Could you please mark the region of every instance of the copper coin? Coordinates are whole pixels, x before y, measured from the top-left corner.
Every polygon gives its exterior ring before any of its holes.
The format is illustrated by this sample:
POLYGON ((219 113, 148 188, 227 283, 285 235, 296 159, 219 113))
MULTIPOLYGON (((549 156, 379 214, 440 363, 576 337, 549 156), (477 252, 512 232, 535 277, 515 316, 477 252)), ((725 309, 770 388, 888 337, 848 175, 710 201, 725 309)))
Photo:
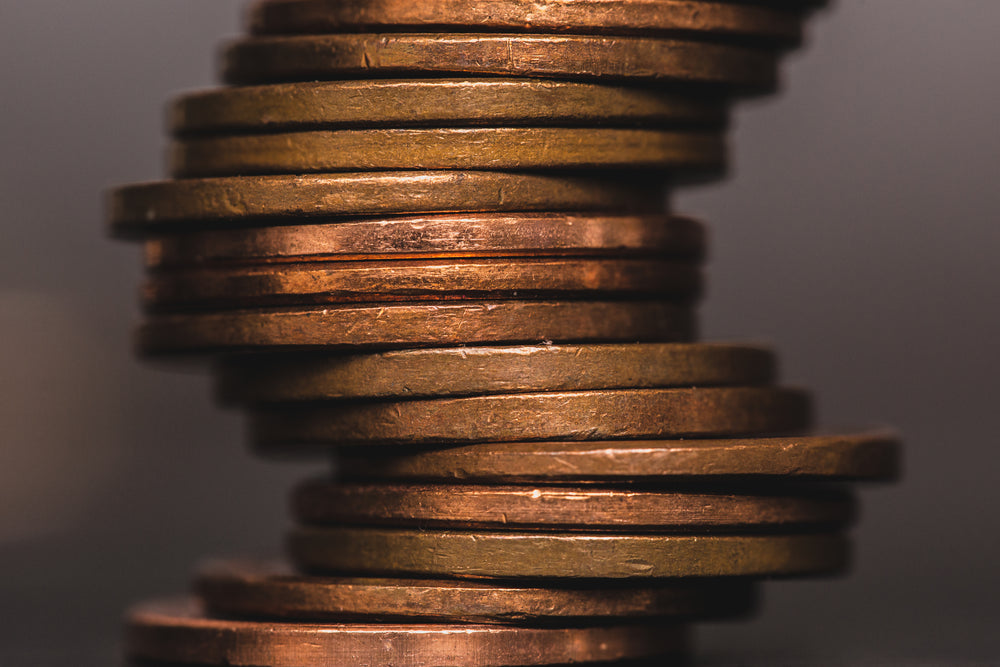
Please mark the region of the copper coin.
POLYGON ((725 164, 724 142, 719 133, 597 128, 436 128, 432 129, 367 129, 202 137, 175 141, 172 147, 171 168, 173 177, 188 178, 264 174, 424 169, 433 170, 499 170, 647 168, 704 173, 719 172, 725 164))
POLYGON ((619 125, 724 127, 727 109, 721 99, 687 96, 648 87, 631 87, 548 80, 490 79, 354 80, 281 84, 266 86, 227 88, 185 95, 172 104, 169 123, 174 134, 248 132, 354 127, 470 126, 596 126, 619 125))
POLYGON ((311 175, 281 175, 154 182, 123 187, 112 192, 110 218, 114 233, 127 237, 156 226, 197 221, 245 221, 251 219, 308 216, 351 216, 462 211, 633 209, 654 212, 663 208, 662 185, 642 181, 637 183, 598 177, 564 176, 494 172, 409 172, 348 173, 311 175))
POLYGON ((476 213, 418 216, 321 224, 256 227, 242 229, 194 231, 152 238, 146 242, 146 257, 149 267, 167 267, 228 262, 250 263, 296 261, 367 260, 442 257, 640 255, 698 260, 704 254, 705 234, 702 226, 692 219, 664 216, 635 216, 546 212, 542 213, 476 213))
POLYGON ((625 298, 639 296, 691 301, 700 293, 701 273, 696 264, 646 259, 552 258, 492 258, 488 259, 405 260, 364 262, 333 262, 194 269, 154 273, 146 282, 143 291, 144 303, 150 308, 159 310, 193 308, 239 308, 330 303, 450 299, 625 298))
POLYGON ((804 391, 774 388, 741 387, 735 388, 641 389, 515 394, 399 401, 343 402, 291 405, 258 410, 254 413, 253 430, 256 442, 262 446, 327 444, 345 446, 376 444, 449 444, 544 440, 587 440, 695 437, 785 432, 806 428, 810 421, 810 399, 804 391))
POLYGON ((770 91, 777 81, 777 54, 733 45, 671 39, 534 34, 390 33, 384 34, 348 34, 283 37, 256 37, 235 41, 224 53, 224 76, 227 83, 244 84, 351 78, 381 78, 393 75, 425 75, 433 72, 460 75, 495 75, 610 80, 629 79, 724 85, 770 91))
POLYGON ((563 483, 638 481, 655 482, 696 477, 719 477, 891 480, 899 474, 899 440, 893 432, 875 431, 866 433, 768 438, 639 441, 491 443, 428 451, 398 451, 389 456, 361 455, 358 451, 343 455, 339 463, 339 471, 343 477, 361 479, 508 483, 512 482, 563 483))
POLYGON ((675 492, 599 487, 408 484, 336 483, 329 480, 318 480, 299 485, 294 495, 295 513, 300 522, 315 525, 361 525, 498 530, 535 528, 596 531, 604 529, 632 532, 672 532, 732 530, 758 530, 806 526, 842 526, 854 520, 855 506, 850 495, 835 491, 772 492, 692 491, 675 492))
POLYGON ((608 661, 679 652, 685 648, 684 628, 660 623, 609 627, 565 628, 528 628, 502 625, 330 624, 223 620, 205 616, 191 600, 151 603, 132 609, 126 620, 126 653, 131 658, 166 662, 253 667, 369 667, 373 665, 398 665, 402 667, 490 667, 608 661))
POLYGON ((196 588, 209 610, 225 616, 322 621, 407 621, 479 623, 549 624, 619 618, 679 617, 685 619, 726 618, 745 615, 756 609, 756 586, 749 581, 681 583, 644 587, 541 588, 479 582, 437 580, 333 578, 298 575, 283 564, 236 561, 214 563, 200 570, 196 588))
POLYGON ((247 355, 227 360, 220 366, 218 393, 226 403, 251 404, 362 398, 407 398, 600 389, 730 385, 764 385, 774 380, 775 356, 765 348, 719 344, 617 344, 439 348, 395 351, 358 355, 247 355))
POLYGON ((139 331, 139 348, 145 355, 272 349, 412 347, 553 341, 612 341, 616 340, 687 341, 693 337, 693 317, 689 308, 659 302, 551 301, 450 301, 343 305, 283 310, 255 310, 150 316, 139 331))
POLYGON ((380 575, 474 577, 521 579, 649 579, 653 578, 803 575, 829 574, 845 571, 849 558, 849 541, 841 534, 765 535, 633 535, 570 533, 451 531, 387 528, 335 527, 299 527, 290 534, 289 547, 296 564, 309 571, 380 575))

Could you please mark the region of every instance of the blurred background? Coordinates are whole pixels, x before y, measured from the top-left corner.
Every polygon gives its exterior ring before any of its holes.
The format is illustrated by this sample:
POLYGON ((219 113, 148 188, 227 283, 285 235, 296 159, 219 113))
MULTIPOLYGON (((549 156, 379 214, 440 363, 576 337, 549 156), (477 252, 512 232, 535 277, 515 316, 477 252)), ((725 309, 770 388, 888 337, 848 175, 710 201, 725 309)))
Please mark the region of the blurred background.
MULTIPOLYGON (((1000 131, 997 121, 1000 104, 1000 4, 973 0, 843 0, 811 22, 809 44, 786 64, 784 94, 741 106, 735 120, 732 178, 723 184, 678 194, 675 207, 712 223, 711 287, 701 320, 707 338, 764 340, 778 346, 786 381, 816 390, 823 422, 833 425, 895 424, 907 437, 905 482, 865 490, 854 572, 847 580, 771 583, 765 590, 764 613, 753 623, 706 627, 700 634, 701 655, 717 664, 972 664, 999 661, 1000 453, 995 420, 1000 369, 1000 131)), ((238 0, 2 1, 0 5, 0 586, 0 665, 117 665, 120 613, 130 601, 186 591, 193 568, 205 555, 277 554, 286 520, 286 496, 293 482, 322 467, 257 462, 244 447, 240 419, 212 407, 207 378, 144 367, 131 357, 130 329, 138 318, 139 250, 104 238, 102 192, 111 185, 163 176, 163 104, 178 91, 213 84, 215 46, 242 27, 238 0)))

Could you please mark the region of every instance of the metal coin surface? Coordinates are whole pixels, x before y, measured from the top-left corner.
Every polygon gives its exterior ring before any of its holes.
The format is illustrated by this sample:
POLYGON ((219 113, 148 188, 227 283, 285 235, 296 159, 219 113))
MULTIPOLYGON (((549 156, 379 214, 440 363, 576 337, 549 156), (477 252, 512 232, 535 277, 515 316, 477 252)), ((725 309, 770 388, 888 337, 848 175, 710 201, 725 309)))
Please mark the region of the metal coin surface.
POLYGON ((422 258, 436 257, 537 256, 620 256, 641 255, 694 260, 703 257, 706 235, 700 222, 676 216, 637 216, 546 212, 542 213, 472 213, 417 216, 320 224, 255 227, 239 229, 193 231, 150 238, 145 245, 147 265, 152 268, 224 263, 245 263, 422 258))
POLYGON ((596 487, 409 484, 335 483, 329 480, 318 480, 299 485, 294 495, 295 515, 301 523, 313 525, 367 525, 463 529, 515 530, 535 528, 598 531, 604 529, 632 532, 667 531, 770 530, 801 526, 826 527, 842 526, 854 520, 855 506, 850 495, 832 490, 794 493, 691 490, 675 492, 596 487))
POLYGON ((808 428, 812 406, 808 393, 788 389, 751 387, 680 389, 641 389, 515 394, 401 401, 355 402, 332 402, 261 408, 254 412, 252 435, 261 446, 326 444, 344 446, 375 444, 404 444, 425 445, 544 440, 589 440, 663 438, 780 433, 808 428))
POLYGON ((193 178, 261 174, 399 170, 498 170, 650 168, 701 173, 719 172, 725 165, 725 147, 721 134, 704 132, 676 132, 641 129, 578 128, 436 128, 432 129, 365 129, 189 138, 175 141, 171 153, 172 175, 177 178, 193 178))
POLYGON ((471 344, 558 341, 612 341, 616 340, 687 341, 693 337, 693 316, 689 308, 658 302, 634 301, 507 301, 452 301, 342 305, 282 310, 254 310, 149 316, 138 332, 140 351, 148 355, 273 349, 426 347, 471 344))
POLYGON ((609 627, 569 628, 528 628, 502 625, 348 624, 322 624, 225 620, 205 616, 191 600, 152 603, 134 608, 126 619, 126 654, 133 659, 175 663, 253 667, 369 667, 373 665, 398 665, 402 667, 489 667, 583 663, 634 658, 680 652, 685 648, 684 628, 660 623, 609 627))
POLYGON ((248 355, 225 360, 219 370, 218 395, 227 403, 252 404, 363 398, 407 398, 557 391, 685 386, 764 385, 774 381, 776 363, 772 351, 757 347, 720 344, 629 344, 615 344, 440 348, 393 351, 359 355, 248 355))
POLYGON ((617 535, 613 534, 459 531, 442 531, 386 528, 324 527, 299 527, 290 534, 289 545, 293 560, 307 571, 381 575, 473 577, 521 579, 651 579, 655 578, 802 575, 830 574, 845 571, 849 560, 849 541, 841 534, 813 534, 764 536, 700 535, 617 535))
POLYGON ((234 42, 223 54, 225 80, 233 85, 350 78, 378 78, 436 73, 459 75, 501 75, 593 80, 636 80, 723 85, 760 91, 772 90, 777 80, 777 54, 741 46, 672 39, 533 34, 389 33, 381 34, 348 34, 281 37, 254 37, 234 42))
POLYGON ((748 581, 681 583, 654 586, 597 588, 527 587, 511 583, 495 584, 468 581, 346 578, 302 576, 283 564, 238 561, 213 563, 199 572, 196 589, 210 611, 229 617, 248 617, 310 621, 385 621, 389 620, 461 623, 549 624, 586 621, 668 617, 689 619, 724 618, 747 615, 757 607, 756 585, 748 581))
POLYGON ((899 473, 900 444, 897 434, 886 430, 863 433, 788 437, 641 441, 488 443, 439 450, 394 452, 391 456, 360 455, 360 451, 342 455, 338 469, 344 478, 376 480, 509 483, 514 482, 559 483, 658 481, 692 478, 775 478, 891 480, 899 473))
POLYGON ((413 30, 459 28, 537 32, 679 34, 707 35, 731 39, 748 39, 785 44, 797 42, 801 37, 800 19, 793 14, 759 6, 691 0, 576 0, 569 2, 518 0, 495 0, 489 3, 456 3, 445 0, 433 0, 416 3, 405 0, 291 0, 257 2, 251 13, 251 30, 259 34, 328 33, 408 28, 413 30))
POLYGON ((684 126, 723 127, 727 117, 724 101, 707 97, 684 96, 648 87, 631 87, 548 80, 506 79, 483 79, 352 80, 228 88, 188 94, 177 100, 170 109, 170 126, 175 135, 364 127, 475 126, 635 126, 684 126))
POLYGON ((632 297, 663 298, 692 302, 701 291, 701 272, 696 264, 644 259, 550 258, 495 258, 486 259, 407 260, 364 262, 333 262, 194 269, 156 273, 148 278, 143 288, 143 302, 152 310, 196 308, 239 308, 333 303, 446 299, 628 298, 632 297))
POLYGON ((660 183, 622 181, 599 177, 565 176, 497 172, 409 171, 297 175, 281 175, 166 181, 125 186, 112 192, 110 206, 111 230, 121 236, 131 236, 159 226, 200 221, 237 221, 244 225, 247 219, 268 219, 307 216, 353 216, 461 211, 590 210, 627 209, 656 213, 663 209, 663 189, 660 183))

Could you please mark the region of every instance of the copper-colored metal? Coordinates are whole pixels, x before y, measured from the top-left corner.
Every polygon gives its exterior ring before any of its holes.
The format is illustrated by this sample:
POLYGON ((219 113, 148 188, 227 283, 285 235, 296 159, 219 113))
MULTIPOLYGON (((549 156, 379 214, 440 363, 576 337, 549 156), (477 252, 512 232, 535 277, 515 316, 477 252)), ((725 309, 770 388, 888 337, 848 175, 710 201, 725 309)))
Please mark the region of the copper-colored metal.
POLYGON ((358 80, 300 83, 218 89, 186 95, 175 101, 170 112, 170 125, 174 134, 240 132, 353 127, 474 126, 583 126, 590 127, 622 125, 722 127, 728 118, 723 100, 682 95, 649 87, 631 87, 533 79, 478 79, 358 80))
POLYGON ((533 392, 682 386, 761 385, 772 382, 775 372, 774 354, 765 348, 718 344, 630 344, 619 344, 441 348, 394 351, 361 355, 248 355, 226 360, 219 370, 219 396, 227 403, 251 404, 355 398, 409 398, 533 392))
POLYGON ((594 487, 555 487, 417 484, 356 484, 318 480, 299 485, 294 496, 295 513, 300 522, 313 525, 338 524, 413 527, 507 529, 541 528, 567 530, 598 530, 679 532, 713 530, 758 530, 807 526, 842 526, 853 520, 856 510, 851 495, 834 491, 769 492, 753 491, 690 491, 676 492, 594 487))
POLYGON ((421 169, 472 170, 497 170, 650 168, 700 173, 721 172, 725 162, 725 145, 720 133, 600 128, 505 128, 368 129, 203 137, 174 141, 171 156, 171 173, 178 178, 209 177, 237 175, 421 169))
POLYGON ((796 15, 769 8, 700 0, 574 0, 570 2, 547 0, 493 0, 487 3, 457 3, 446 0, 424 0, 417 2, 406 0, 272 0, 257 3, 251 13, 251 29, 259 34, 346 32, 408 28, 414 30, 456 28, 538 32, 675 34, 684 33, 785 44, 797 42, 801 37, 800 19, 796 15))
POLYGON ((747 581, 676 582, 639 587, 542 588, 480 582, 436 580, 335 578, 298 575, 283 564, 238 561, 213 563, 201 570, 197 584, 198 593, 211 611, 227 616, 316 621, 376 621, 398 620, 436 622, 536 624, 646 618, 716 619, 747 615, 757 607, 756 585, 747 581))
POLYGON ((143 292, 144 302, 149 308, 161 310, 191 308, 238 308, 332 303, 450 299, 622 298, 627 297, 665 298, 690 302, 701 292, 701 272, 696 264, 646 259, 551 258, 493 258, 487 259, 407 260, 372 262, 342 262, 270 265, 233 268, 209 268, 155 273, 146 281, 143 292))
POLYGON ((297 176, 281 175, 154 182, 123 187, 112 193, 110 218, 113 232, 120 236, 136 235, 151 227, 195 221, 235 221, 244 225, 246 219, 294 216, 349 216, 464 211, 629 209, 656 213, 663 208, 662 187, 658 184, 593 177, 487 172, 412 172, 345 173, 297 176))
POLYGON ((549 341, 613 341, 617 340, 690 341, 694 330, 691 309, 662 302, 552 301, 510 301, 454 301, 345 305, 284 310, 255 310, 197 314, 158 315, 149 318, 139 331, 139 349, 147 355, 273 349, 416 347, 495 343, 517 343, 549 341))
POLYGON ((424 33, 387 33, 383 34, 348 34, 283 37, 255 37, 236 41, 224 53, 224 76, 227 83, 244 84, 350 78, 380 78, 392 75, 426 75, 431 72, 458 75, 494 75, 611 80, 624 79, 688 83, 721 84, 764 91, 772 89, 776 83, 777 53, 730 45, 681 40, 576 35, 424 33))
POLYGON ((541 213, 471 213, 407 217, 320 224, 258 227, 230 230, 203 230, 157 237, 146 241, 146 263, 151 267, 167 267, 225 262, 253 263, 287 261, 360 260, 485 256, 596 255, 613 256, 644 255, 698 260, 704 252, 705 236, 702 226, 692 219, 664 216, 636 216, 545 212, 541 213))
POLYGON ((398 451, 389 456, 371 456, 370 450, 363 455, 355 451, 340 460, 339 470, 342 476, 354 479, 459 481, 564 483, 677 480, 691 477, 804 478, 880 480, 885 481, 895 478, 899 470, 899 440, 894 432, 876 431, 867 433, 769 438, 597 442, 491 443, 428 451, 398 451))
POLYGON ((720 436, 794 431, 808 427, 810 420, 810 401, 807 393, 790 389, 741 387, 737 388, 643 389, 515 394, 401 401, 353 402, 289 405, 255 411, 252 428, 256 443, 264 446, 289 445, 447 444, 543 440, 590 440, 720 436))
POLYGON ((187 664, 253 667, 370 667, 374 665, 397 665, 401 667, 490 667, 597 662, 682 652, 685 648, 684 628, 660 623, 609 627, 559 628, 528 628, 499 625, 460 625, 324 624, 236 621, 205 617, 190 600, 147 604, 131 610, 126 621, 126 652, 130 658, 187 664))
POLYGON ((383 575, 473 577, 524 579, 647 579, 654 578, 801 575, 831 574, 845 571, 849 558, 849 541, 840 534, 819 534, 763 536, 675 535, 633 535, 529 532, 441 531, 409 529, 340 527, 336 528, 299 527, 291 533, 288 546, 296 563, 309 571, 383 575))

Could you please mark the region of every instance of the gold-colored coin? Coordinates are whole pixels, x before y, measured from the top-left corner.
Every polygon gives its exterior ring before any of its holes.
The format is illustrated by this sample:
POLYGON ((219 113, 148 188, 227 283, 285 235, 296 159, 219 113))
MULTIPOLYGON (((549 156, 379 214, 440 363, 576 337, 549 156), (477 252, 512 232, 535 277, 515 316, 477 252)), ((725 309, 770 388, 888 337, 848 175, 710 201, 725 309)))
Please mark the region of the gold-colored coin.
POLYGON ((776 83, 777 53, 725 44, 669 39, 567 35, 476 33, 387 33, 383 34, 347 34, 282 37, 255 37, 236 41, 224 52, 224 77, 228 83, 245 84, 352 78, 377 78, 437 73, 457 75, 495 75, 608 80, 623 79, 723 85, 767 92, 776 83))
POLYGON ((295 563, 309 571, 401 576, 435 576, 525 579, 641 579, 685 577, 750 577, 830 574, 845 571, 849 560, 849 541, 841 534, 767 535, 634 535, 567 533, 458 531, 347 527, 329 528, 299 527, 290 534, 289 547, 295 563))
POLYGON ((733 385, 764 385, 773 381, 775 373, 774 353, 764 348, 719 344, 630 344, 616 344, 438 348, 393 351, 360 355, 247 355, 224 360, 219 369, 218 395, 226 403, 250 404, 366 398, 407 398, 606 389, 733 385))
POLYGON ((642 389, 512 394, 453 398, 366 402, 333 402, 281 406, 255 411, 252 430, 257 444, 264 447, 322 444, 339 446, 395 444, 425 445, 544 440, 588 440, 698 437, 789 432, 809 427, 811 402, 807 393, 797 390, 751 387, 682 389, 642 389))

